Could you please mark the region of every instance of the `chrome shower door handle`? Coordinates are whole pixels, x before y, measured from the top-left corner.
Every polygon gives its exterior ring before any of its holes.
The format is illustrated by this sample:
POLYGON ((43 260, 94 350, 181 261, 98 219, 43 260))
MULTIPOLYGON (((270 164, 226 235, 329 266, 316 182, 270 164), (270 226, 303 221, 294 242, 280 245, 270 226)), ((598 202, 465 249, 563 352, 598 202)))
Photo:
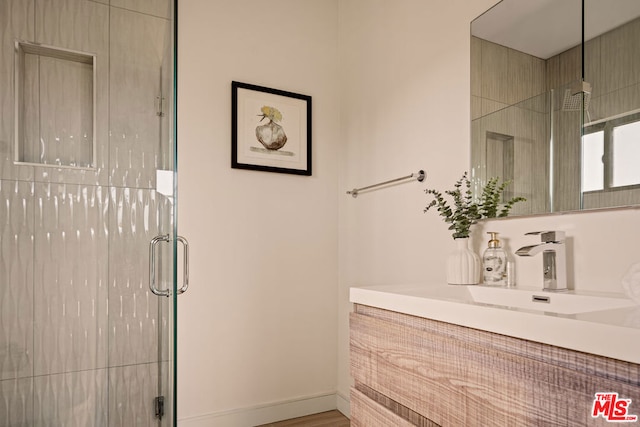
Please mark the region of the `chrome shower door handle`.
POLYGON ((189 248, 187 239, 181 236, 177 236, 176 240, 182 244, 184 252, 183 255, 183 283, 181 287, 177 291, 178 295, 179 295, 187 291, 189 284, 189 248))
MULTIPOLYGON (((166 289, 162 290, 157 287, 156 280, 156 247, 161 242, 170 242, 171 240, 168 233, 154 237, 151 241, 149 248, 149 287, 152 293, 158 296, 162 296, 169 297, 171 294, 171 289, 166 289)), ((187 291, 189 284, 189 251, 188 242, 183 236, 177 236, 176 241, 182 244, 184 252, 183 255, 183 283, 177 290, 177 294, 179 295, 187 291)))
POLYGON ((170 289, 161 290, 157 288, 156 281, 156 249, 157 245, 161 242, 170 242, 169 234, 165 234, 163 235, 159 235, 155 237, 150 241, 149 250, 149 287, 152 293, 158 296, 170 297, 170 289))

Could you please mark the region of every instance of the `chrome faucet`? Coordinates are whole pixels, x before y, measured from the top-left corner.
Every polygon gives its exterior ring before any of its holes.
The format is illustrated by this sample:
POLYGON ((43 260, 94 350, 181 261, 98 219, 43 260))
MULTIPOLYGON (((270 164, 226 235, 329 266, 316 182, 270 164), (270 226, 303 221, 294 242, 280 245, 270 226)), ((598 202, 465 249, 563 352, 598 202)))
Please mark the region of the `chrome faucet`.
POLYGON ((562 231, 546 231, 542 232, 530 232, 525 235, 540 235, 542 243, 535 245, 525 246, 517 250, 516 254, 520 256, 534 256, 541 252, 543 253, 543 290, 559 292, 568 290, 567 286, 566 271, 566 258, 565 233, 562 231))

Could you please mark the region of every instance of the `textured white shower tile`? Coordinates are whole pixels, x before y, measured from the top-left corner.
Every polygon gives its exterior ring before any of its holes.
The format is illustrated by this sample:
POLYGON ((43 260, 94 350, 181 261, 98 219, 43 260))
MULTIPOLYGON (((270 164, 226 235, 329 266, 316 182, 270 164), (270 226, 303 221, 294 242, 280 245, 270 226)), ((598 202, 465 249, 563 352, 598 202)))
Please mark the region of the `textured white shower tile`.
POLYGON ((40 162, 52 165, 61 165, 79 167, 92 167, 93 157, 93 65, 54 58, 40 57, 39 62, 40 88, 40 142, 41 154, 33 162, 40 162))
MULTIPOLYGON (((159 422, 155 415, 153 403, 158 394, 159 363, 149 363, 122 367, 110 368, 109 379, 109 421, 110 427, 127 427, 131 426, 142 427, 157 427, 159 422)), ((162 393, 165 397, 165 404, 168 410, 171 404, 171 395, 170 391, 172 384, 168 382, 168 377, 167 373, 168 363, 164 362, 160 364, 162 372, 162 393)), ((170 426, 170 417, 167 410, 166 415, 162 420, 160 426, 170 426)))
POLYGON ((57 47, 96 54, 102 56, 108 54, 109 32, 109 7, 103 4, 82 0, 49 0, 36 2, 37 42, 57 47))
POLYGON ((27 378, 25 379, 17 379, 0 381, 0 425, 10 427, 30 427, 34 425, 33 402, 33 378, 27 378))
POLYGON ((108 241, 107 228, 108 192, 102 187, 43 183, 36 185, 35 268, 34 331, 34 359, 36 375, 65 372, 82 369, 92 369, 106 366, 107 329, 107 269, 108 241))
MULTIPOLYGON (((95 54, 96 84, 95 102, 96 106, 96 162, 94 170, 88 169, 79 170, 50 167, 35 167, 35 173, 38 181, 104 185, 108 184, 109 134, 109 6, 96 2, 84 0, 48 0, 37 2, 36 15, 38 42, 60 48, 95 54)), ((68 123, 68 111, 56 116, 55 122, 44 127, 43 136, 47 142, 59 140, 71 143, 79 138, 83 139, 85 134, 78 122, 80 116, 74 111, 72 115, 78 118, 75 123, 68 123), (71 126, 75 129, 72 133, 67 126, 71 126)), ((52 110, 48 110, 45 104, 45 111, 58 111, 60 105, 68 104, 68 100, 57 97, 51 106, 52 110)), ((69 75, 64 80, 67 87, 78 81, 69 75)), ((44 80, 51 81, 57 74, 53 74, 44 80)), ((63 91, 71 97, 71 91, 63 91)), ((88 109, 85 114, 90 114, 88 109)))
POLYGON ((16 0, 1 0, 0 5, 0 89, 0 151, 0 178, 9 179, 30 180, 33 176, 33 168, 28 166, 14 166, 14 142, 13 138, 14 114, 13 79, 14 53, 14 45, 15 39, 32 39, 34 34, 33 16, 34 12, 34 5, 32 1, 16 0))
MULTIPOLYGON (((158 317, 159 303, 162 314, 160 318, 162 329, 166 335, 168 311, 171 299, 154 295, 149 291, 149 244, 152 238, 160 234, 170 233, 172 223, 172 206, 168 199, 152 190, 120 188, 111 187, 110 198, 111 207, 109 257, 110 261, 109 282, 109 366, 149 362, 157 360, 158 338, 158 317)), ((172 244, 163 243, 158 246, 157 256, 159 288, 167 288, 172 278, 171 270, 173 260, 170 254, 172 244)))
POLYGON ((175 163, 175 144, 172 137, 175 124, 172 119, 174 112, 174 98, 175 92, 173 89, 173 77, 175 72, 173 68, 173 58, 174 46, 169 25, 165 34, 168 40, 163 46, 164 50, 162 58, 162 78, 160 82, 163 100, 163 111, 164 117, 161 121, 160 133, 161 137, 159 150, 158 169, 169 170, 173 170, 175 163))
POLYGON ((167 147, 166 143, 160 140, 168 141, 170 137, 169 132, 161 133, 162 121, 169 121, 171 116, 161 117, 157 115, 156 98, 160 96, 162 75, 170 75, 171 69, 163 69, 163 63, 166 50, 165 45, 171 41, 171 26, 168 20, 115 8, 112 8, 111 21, 111 57, 110 92, 111 106, 110 115, 111 121, 110 144, 110 185, 140 188, 153 188, 155 184, 155 170, 164 168, 161 161, 161 147, 167 147))
POLYGON ((159 17, 166 18, 170 18, 172 14, 171 7, 172 9, 172 4, 171 0, 111 0, 111 5, 114 6, 159 17))
POLYGON ((9 181, 1 180, 0 185, 0 198, 3 202, 0 208, 0 380, 31 375, 33 366, 33 277, 34 199, 34 189, 33 184, 21 181, 9 181))
POLYGON ((34 415, 35 421, 32 425, 36 427, 106 427, 108 410, 108 369, 103 369, 52 375, 48 375, 34 378, 34 415))
MULTIPOLYGON (((20 77, 21 83, 18 98, 18 128, 17 161, 33 163, 81 167, 91 167, 93 160, 93 63, 86 63, 66 58, 63 51, 58 51, 61 57, 48 57, 49 52, 36 51, 28 54, 27 48, 32 49, 34 45, 20 44, 18 50, 22 65, 16 70, 20 77)), ((90 59, 91 55, 83 58, 90 59)))
POLYGON ((39 106, 40 100, 39 59, 38 55, 28 54, 24 54, 24 68, 21 76, 22 80, 22 94, 20 102, 22 112, 18 121, 18 131, 21 136, 19 143, 16 148, 18 151, 18 155, 13 157, 21 161, 30 162, 39 161, 40 155, 40 110, 39 106))

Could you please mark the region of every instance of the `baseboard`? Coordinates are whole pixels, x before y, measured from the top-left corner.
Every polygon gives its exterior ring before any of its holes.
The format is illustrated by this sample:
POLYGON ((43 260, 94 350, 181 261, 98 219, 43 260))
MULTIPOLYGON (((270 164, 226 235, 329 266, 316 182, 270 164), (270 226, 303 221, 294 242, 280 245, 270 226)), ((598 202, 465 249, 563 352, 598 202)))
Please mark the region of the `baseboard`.
POLYGON ((341 393, 339 391, 336 395, 336 402, 337 410, 339 411, 348 418, 352 418, 350 416, 350 400, 349 396, 345 396, 341 393))
MULTIPOLYGON (((222 411, 200 416, 178 419, 178 427, 251 427, 263 424, 284 420, 337 409, 344 414, 344 410, 340 409, 339 405, 345 406, 338 401, 345 399, 334 392, 318 395, 295 398, 285 401, 226 411, 222 411)), ((348 401, 346 406, 348 410, 348 401)))

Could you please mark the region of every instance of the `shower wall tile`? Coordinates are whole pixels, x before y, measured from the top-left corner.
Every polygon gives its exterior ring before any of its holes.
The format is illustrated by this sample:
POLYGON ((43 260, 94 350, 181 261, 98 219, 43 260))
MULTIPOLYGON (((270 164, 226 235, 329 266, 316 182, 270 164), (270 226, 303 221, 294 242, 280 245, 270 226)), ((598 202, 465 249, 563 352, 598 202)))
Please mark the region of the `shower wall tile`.
POLYGON ((102 187, 65 184, 38 183, 36 187, 35 261, 34 334, 34 375, 42 375, 105 367, 107 358, 107 268, 106 263, 108 252, 108 192, 102 187))
POLYGON ((172 0, 111 0, 111 5, 117 7, 133 11, 156 16, 156 17, 169 18, 171 17, 172 0))
POLYGON ((17 379, 0 381, 0 425, 8 427, 31 427, 34 425, 33 404, 33 378, 27 378, 25 379, 17 379))
POLYGON ((508 88, 505 82, 509 81, 509 73, 508 64, 509 48, 485 41, 481 42, 481 55, 482 59, 481 68, 482 77, 481 84, 481 96, 486 99, 508 103, 508 88))
POLYGON ((93 154, 93 66, 87 64, 47 57, 39 57, 39 111, 40 117, 39 136, 36 140, 38 158, 32 161, 54 165, 65 165, 81 167, 91 167, 93 154))
POLYGON ((14 82, 13 78, 14 54, 14 44, 16 39, 30 40, 34 39, 34 5, 33 1, 15 0, 1 0, 0 5, 0 88, 0 136, 0 179, 23 180, 32 180, 34 171, 32 167, 14 165, 14 138, 13 134, 14 120, 14 99, 13 94, 14 82))
POLYGON ((470 60, 471 66, 471 77, 470 81, 471 95, 477 97, 482 97, 481 87, 482 75, 481 69, 482 59, 482 40, 473 36, 471 38, 470 60))
MULTIPOLYGON (((85 0, 36 0, 37 42, 54 46, 98 55, 98 61, 108 59, 109 39, 109 7, 103 4, 85 0)), ((105 60, 104 67, 109 65, 105 60)), ((103 79, 109 76, 104 74, 103 79)))
POLYGON ((169 398, 168 390, 173 386, 169 381, 168 369, 170 365, 166 362, 110 368, 109 373, 109 427, 127 427, 132 426, 143 427, 171 426, 169 412, 172 403, 169 398), (158 386, 160 378, 162 386, 160 394, 165 396, 165 415, 161 421, 155 417, 153 401, 159 394, 158 386))
MULTIPOLYGON (((65 49, 95 54, 96 58, 96 162, 95 169, 67 169, 51 167, 35 167, 36 180, 50 182, 95 185, 104 185, 108 184, 109 126, 108 122, 109 112, 109 8, 106 4, 85 0, 36 0, 37 42, 65 49)), ((77 123, 73 123, 74 133, 70 132, 67 116, 72 116, 81 120, 86 111, 82 108, 77 111, 66 111, 61 116, 57 113, 65 103, 64 99, 43 99, 41 105, 44 115, 56 118, 51 125, 47 124, 40 138, 44 139, 45 146, 55 146, 59 141, 72 146, 76 140, 84 138, 84 133, 77 123)), ((49 68, 41 72, 48 73, 40 79, 45 83, 56 78, 57 68, 49 68)), ((86 150, 86 144, 76 144, 78 150, 86 150)), ((71 85, 71 76, 67 76, 66 82, 71 85)), ((66 147, 66 152, 73 147, 66 147)))
POLYGON ((472 92, 475 92, 485 100, 510 105, 517 103, 538 95, 545 91, 545 78, 546 68, 545 61, 537 57, 484 40, 472 38, 472 92))
POLYGON ((580 111, 555 111, 553 120, 555 124, 553 131, 553 155, 560 166, 555 168, 554 175, 554 211, 580 210, 581 182, 581 144, 575 142, 581 141, 581 123, 582 115, 580 111))
POLYGON ((596 97, 601 96, 603 87, 602 79, 603 77, 601 71, 602 66, 601 61, 601 38, 597 37, 585 43, 584 60, 585 73, 584 77, 587 82, 591 83, 592 87, 591 95, 592 99, 596 97))
POLYGON ((34 185, 28 182, 0 180, 0 198, 3 202, 0 211, 0 380, 30 376, 33 371, 33 259, 34 219, 34 185))
POLYGON ((608 93, 602 96, 596 98, 592 98, 589 108, 591 119, 611 117, 640 109, 640 83, 608 93))
POLYGON ((581 72, 582 55, 580 46, 577 46, 550 58, 546 62, 546 77, 548 90, 559 88, 561 86, 573 83, 581 79, 581 72))
POLYGON ((498 111, 510 106, 507 104, 483 98, 481 101, 481 108, 482 116, 498 111))
MULTIPOLYGON (((163 335, 167 335, 168 319, 171 299, 154 295, 149 289, 149 245, 152 238, 160 234, 167 234, 172 230, 172 206, 169 200, 155 191, 142 189, 117 188, 111 187, 111 208, 109 257, 110 261, 109 278, 109 367, 158 361, 158 346, 163 345, 163 359, 167 354, 166 349, 167 343, 158 343, 158 326, 162 327, 163 335)), ((158 246, 157 263, 159 268, 157 274, 158 288, 166 289, 172 281, 171 267, 172 263, 171 250, 172 244, 161 242, 158 246)))
POLYGON ((526 54, 513 49, 508 49, 508 72, 509 80, 506 81, 508 89, 506 103, 511 104, 520 102, 544 92, 545 86, 545 77, 544 79, 545 68, 544 61, 531 55, 526 54))
POLYGON ((590 41, 585 45, 585 78, 592 86, 592 95, 589 110, 589 120, 594 121, 637 110, 640 106, 640 49, 637 40, 640 35, 640 19, 637 19, 590 41))
POLYGON ((546 174, 540 174, 540 165, 544 165, 548 154, 546 132, 546 114, 538 111, 534 108, 526 108, 538 103, 532 101, 502 109, 473 122, 472 127, 472 136, 474 140, 472 147, 472 158, 480 179, 487 179, 495 176, 495 171, 488 170, 487 151, 487 139, 493 132, 513 139, 514 143, 513 169, 518 171, 524 178, 515 182, 512 188, 515 196, 524 196, 528 202, 514 205, 514 213, 523 214, 538 212, 545 207, 547 203, 545 191, 539 190, 546 187, 547 181, 546 174))
POLYGON ((175 145, 173 139, 174 127, 176 124, 172 119, 174 111, 174 99, 175 93, 173 89, 173 78, 174 72, 173 55, 174 47, 171 35, 172 28, 168 20, 165 29, 162 62, 162 67, 161 90, 163 102, 161 126, 159 161, 158 169, 167 170, 173 170, 175 166, 175 145))
POLYGON ((638 200, 640 197, 640 190, 636 189, 625 189, 623 190, 608 192, 588 192, 583 195, 583 209, 587 209, 598 208, 604 206, 610 207, 621 206, 629 206, 629 200, 638 200))
POLYGON ((640 108, 640 50, 637 41, 640 36, 640 19, 636 19, 598 38, 600 50, 593 49, 587 52, 593 64, 586 70, 592 72, 586 77, 594 86, 589 110, 591 120, 601 119, 636 110, 640 108), (597 64, 599 68, 600 74, 595 73, 597 64), (589 80, 590 75, 594 80, 589 80))
POLYGON ((115 8, 111 10, 111 54, 110 95, 111 103, 110 116, 111 120, 110 145, 110 184, 116 186, 142 188, 155 188, 155 170, 161 167, 161 147, 165 146, 162 140, 169 140, 168 132, 161 133, 161 129, 166 129, 162 122, 170 120, 157 115, 157 99, 161 94, 161 81, 165 81, 171 70, 167 68, 165 56, 166 44, 170 42, 170 24, 168 20, 115 8))
POLYGON ((640 40, 640 19, 635 20, 601 36, 601 70, 603 78, 602 85, 602 93, 609 93, 640 82, 640 45, 637 40, 640 40))
POLYGON ((559 55, 560 61, 559 74, 560 78, 558 86, 561 85, 581 80, 582 76, 582 50, 579 45, 560 54, 559 55))
POLYGON ((482 115, 482 98, 475 96, 471 96, 471 120, 474 120, 481 117, 482 115))
POLYGON ((31 54, 24 54, 24 71, 21 77, 23 81, 22 98, 22 112, 17 114, 22 114, 22 120, 18 120, 18 129, 15 130, 22 136, 20 143, 15 148, 19 152, 13 157, 26 162, 32 162, 40 158, 40 137, 39 133, 40 125, 40 99, 39 56, 31 54))
POLYGON ((108 369, 97 369, 93 370, 54 375, 47 375, 34 378, 34 421, 31 425, 35 427, 107 427, 108 413, 108 369))

